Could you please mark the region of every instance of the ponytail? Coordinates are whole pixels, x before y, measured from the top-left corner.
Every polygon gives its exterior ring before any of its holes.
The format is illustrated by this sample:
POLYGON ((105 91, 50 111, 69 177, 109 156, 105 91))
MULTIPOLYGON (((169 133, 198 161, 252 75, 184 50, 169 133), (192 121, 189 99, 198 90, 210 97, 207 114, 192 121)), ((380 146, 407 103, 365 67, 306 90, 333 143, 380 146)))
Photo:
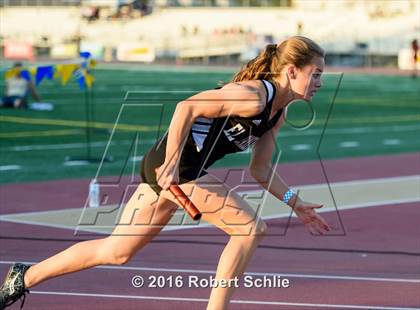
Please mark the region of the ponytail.
POLYGON ((308 38, 300 36, 294 36, 278 44, 268 44, 265 48, 258 56, 247 63, 233 78, 230 82, 238 82, 248 80, 252 80, 265 79, 270 80, 275 76, 279 75, 284 66, 288 64, 292 64, 299 68, 301 68, 310 63, 315 56, 324 57, 326 52, 316 43, 312 40, 308 38))
POLYGON ((271 78, 271 69, 270 71, 272 61, 276 54, 277 48, 277 44, 268 44, 262 52, 255 58, 250 61, 236 74, 232 80, 232 82, 237 82, 246 80, 269 79, 271 78))

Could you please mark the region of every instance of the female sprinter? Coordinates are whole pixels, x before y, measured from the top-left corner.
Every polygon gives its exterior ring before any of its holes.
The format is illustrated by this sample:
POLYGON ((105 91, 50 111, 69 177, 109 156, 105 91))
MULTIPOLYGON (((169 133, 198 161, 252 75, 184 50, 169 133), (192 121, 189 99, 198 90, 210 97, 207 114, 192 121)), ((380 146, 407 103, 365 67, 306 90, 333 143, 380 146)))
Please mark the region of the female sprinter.
MULTIPOLYGON (((141 168, 142 182, 126 205, 121 220, 132 225, 118 225, 110 236, 100 239, 81 242, 39 263, 29 266, 19 263, 12 265, 2 287, 0 297, 1 309, 17 300, 32 287, 50 278, 104 264, 118 265, 127 263, 136 252, 144 247, 168 222, 179 205, 167 188, 172 184, 177 183, 202 213, 205 221, 213 224, 231 236, 220 258, 215 279, 228 281, 242 275, 256 247, 266 233, 266 225, 237 193, 232 191, 220 180, 205 170, 218 159, 229 153, 242 151, 253 144, 253 152, 249 170, 255 179, 274 196, 288 204, 311 232, 321 234, 329 230, 329 226, 314 210, 322 206, 302 201, 274 171, 271 162, 275 136, 284 121, 286 107, 295 99, 309 101, 321 85, 320 77, 324 67, 324 51, 313 41, 305 37, 295 36, 280 43, 268 45, 262 53, 250 62, 233 78, 232 82, 219 89, 204 91, 178 104, 175 111, 167 134, 150 149, 144 157, 141 168), (149 225, 136 225, 136 219, 143 223, 146 218, 151 220, 149 225)), ((220 285, 212 288, 207 309, 218 310, 227 308, 235 286, 220 285)))

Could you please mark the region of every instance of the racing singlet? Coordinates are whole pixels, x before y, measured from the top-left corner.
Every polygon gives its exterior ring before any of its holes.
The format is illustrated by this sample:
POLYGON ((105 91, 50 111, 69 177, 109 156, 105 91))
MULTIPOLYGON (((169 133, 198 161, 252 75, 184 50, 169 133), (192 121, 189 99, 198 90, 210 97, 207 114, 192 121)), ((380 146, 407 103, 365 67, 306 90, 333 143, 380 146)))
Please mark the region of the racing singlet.
POLYGON ((197 118, 192 127, 190 133, 191 138, 184 147, 195 148, 195 163, 199 157, 202 165, 205 169, 219 159, 230 153, 241 152, 254 145, 261 136, 275 125, 282 114, 282 110, 280 110, 274 115, 272 119, 269 119, 275 94, 275 87, 270 81, 262 80, 266 89, 267 97, 267 102, 263 111, 257 115, 250 117, 231 116, 218 118, 197 118))
MULTIPOLYGON (((280 110, 270 119, 273 101, 275 96, 275 87, 270 81, 261 80, 266 89, 267 97, 267 102, 263 111, 255 116, 249 117, 230 116, 217 118, 207 118, 201 117, 196 119, 191 128, 182 152, 179 164, 179 170, 180 184, 199 178, 207 173, 206 169, 216 161, 231 153, 240 152, 255 144, 263 134, 273 128, 281 116, 283 110, 280 110)), ((162 139, 158 140, 155 144, 144 156, 141 166, 141 171, 142 179, 151 185, 152 188, 159 194, 161 188, 157 185, 155 169, 164 163, 165 157, 167 138, 167 133, 162 139)))

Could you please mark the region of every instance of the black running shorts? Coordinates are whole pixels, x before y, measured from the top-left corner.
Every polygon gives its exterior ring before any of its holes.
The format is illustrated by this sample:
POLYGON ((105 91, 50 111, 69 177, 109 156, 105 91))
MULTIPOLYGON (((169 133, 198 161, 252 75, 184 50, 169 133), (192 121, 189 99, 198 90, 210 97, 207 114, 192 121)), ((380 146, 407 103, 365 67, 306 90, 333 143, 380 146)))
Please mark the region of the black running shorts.
MULTIPOLYGON (((140 167, 140 174, 143 182, 148 183, 155 192, 159 195, 162 189, 157 183, 155 169, 159 167, 164 163, 166 152, 167 135, 162 140, 159 140, 143 157, 140 167)), ((190 145, 191 141, 187 141, 181 156, 181 159, 179 165, 179 184, 186 183, 207 174, 206 170, 201 169, 201 165, 194 151, 194 148, 190 145)))

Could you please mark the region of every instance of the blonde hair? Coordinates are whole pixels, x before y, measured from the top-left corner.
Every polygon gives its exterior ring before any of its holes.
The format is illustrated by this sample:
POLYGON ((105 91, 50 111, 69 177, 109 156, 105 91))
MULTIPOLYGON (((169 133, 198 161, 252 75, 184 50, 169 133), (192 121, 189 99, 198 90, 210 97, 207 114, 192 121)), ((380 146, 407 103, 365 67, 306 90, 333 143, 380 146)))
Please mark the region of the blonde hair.
POLYGON ((325 52, 317 43, 310 39, 302 36, 294 36, 283 41, 279 44, 269 44, 258 56, 247 63, 233 78, 230 82, 236 82, 248 80, 266 79, 269 80, 280 73, 283 67, 288 64, 292 64, 299 68, 302 68, 310 63, 314 57, 325 57, 325 52))

